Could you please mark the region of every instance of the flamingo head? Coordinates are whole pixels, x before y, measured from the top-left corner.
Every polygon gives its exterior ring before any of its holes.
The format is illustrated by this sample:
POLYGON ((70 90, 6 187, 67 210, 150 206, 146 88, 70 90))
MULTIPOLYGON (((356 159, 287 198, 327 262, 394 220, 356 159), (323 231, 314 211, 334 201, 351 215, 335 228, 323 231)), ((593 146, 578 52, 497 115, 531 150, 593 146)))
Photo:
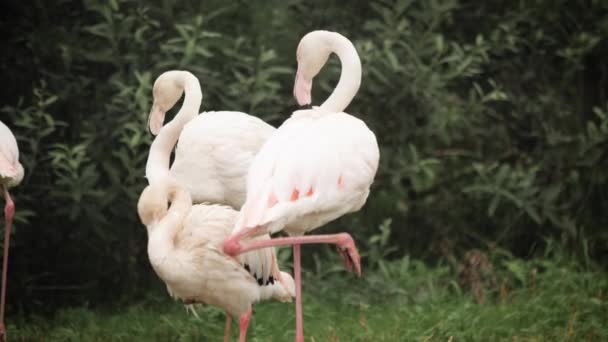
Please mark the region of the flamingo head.
POLYGON ((150 130, 153 135, 157 135, 162 127, 166 112, 174 106, 181 97, 184 91, 183 76, 184 71, 167 71, 159 76, 156 80, 153 87, 153 105, 148 118, 149 126, 150 130))
POLYGON ((168 194, 165 188, 158 186, 150 185, 144 189, 139 199, 137 209, 141 221, 149 230, 157 224, 168 212, 168 194))
POLYGON ((299 43, 297 50, 297 61, 298 65, 294 87, 294 96, 300 106, 311 104, 311 94, 313 78, 318 74, 327 61, 332 51, 331 40, 327 38, 334 33, 327 31, 312 31, 304 36, 299 43))

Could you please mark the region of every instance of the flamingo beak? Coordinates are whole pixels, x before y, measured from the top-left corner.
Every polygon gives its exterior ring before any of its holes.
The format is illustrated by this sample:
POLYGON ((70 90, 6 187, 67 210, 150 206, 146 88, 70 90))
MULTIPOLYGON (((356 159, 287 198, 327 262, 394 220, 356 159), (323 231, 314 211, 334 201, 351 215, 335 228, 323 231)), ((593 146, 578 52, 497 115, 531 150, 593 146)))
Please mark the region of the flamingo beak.
POLYGON ((298 67, 295 80, 293 94, 297 101, 300 106, 309 105, 311 104, 312 79, 308 79, 302 75, 302 73, 298 67))
POLYGON ((150 131, 154 136, 158 135, 163 125, 163 124, 165 117, 166 112, 162 111, 159 106, 155 103, 154 103, 148 118, 148 122, 150 131))

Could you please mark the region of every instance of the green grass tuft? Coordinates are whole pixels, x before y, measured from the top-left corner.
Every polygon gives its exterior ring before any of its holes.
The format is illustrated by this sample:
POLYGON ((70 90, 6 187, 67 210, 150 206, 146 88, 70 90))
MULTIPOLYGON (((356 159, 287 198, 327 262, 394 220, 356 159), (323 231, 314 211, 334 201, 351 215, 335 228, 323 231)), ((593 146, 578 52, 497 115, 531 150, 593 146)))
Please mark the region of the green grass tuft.
MULTIPOLYGON (((486 304, 478 305, 473 295, 458 286, 458 278, 446 267, 427 268, 423 263, 405 258, 401 260, 381 263, 358 280, 342 272, 333 272, 320 276, 307 272, 305 276, 304 308, 306 341, 608 341, 608 275, 600 270, 589 270, 567 258, 555 257, 526 261, 504 257, 493 260, 493 285, 486 285, 486 304)), ((82 308, 62 309, 51 319, 39 317, 21 318, 9 317, 9 337, 14 341, 221 341, 223 333, 224 313, 216 308, 204 307, 199 309, 200 320, 187 313, 183 306, 162 296, 153 295, 147 300, 125 307, 106 310, 82 308)), ((293 341, 295 323, 292 304, 270 303, 256 304, 247 341, 293 341)), ((233 340, 237 340, 238 326, 233 323, 233 340)))

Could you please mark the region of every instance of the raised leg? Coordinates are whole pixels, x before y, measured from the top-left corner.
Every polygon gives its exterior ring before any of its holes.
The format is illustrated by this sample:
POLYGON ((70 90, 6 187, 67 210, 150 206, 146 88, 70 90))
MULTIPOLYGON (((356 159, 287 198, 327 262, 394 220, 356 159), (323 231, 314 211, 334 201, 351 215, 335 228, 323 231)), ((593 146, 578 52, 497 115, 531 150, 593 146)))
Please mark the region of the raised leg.
POLYGON ((260 240, 248 241, 241 244, 240 238, 249 235, 245 232, 231 236, 224 243, 224 252, 230 255, 235 256, 242 253, 257 249, 276 246, 280 246, 302 244, 311 244, 326 243, 335 244, 342 257, 344 264, 348 271, 354 271, 357 275, 361 276, 360 258, 359 254, 355 246, 354 241, 350 235, 346 233, 342 233, 329 235, 315 235, 295 237, 284 237, 265 240, 260 240))
POLYGON ((295 287, 296 287, 296 342, 304 342, 303 328, 302 305, 301 282, 301 245, 298 244, 294 244, 293 247, 295 287))
POLYGON ((239 319, 240 326, 240 330, 239 341, 242 342, 246 342, 246 338, 248 327, 252 313, 252 309, 250 308, 247 312, 241 315, 239 319))
POLYGON ((8 258, 10 238, 11 226, 15 210, 14 202, 12 200, 6 188, 2 187, 6 203, 4 210, 5 220, 5 231, 4 248, 3 259, 2 280, 2 284, 0 298, 0 341, 6 341, 6 331, 4 322, 5 304, 5 299, 7 283, 8 258))
POLYGON ((230 333, 232 317, 231 316, 227 311, 226 313, 225 334, 224 338, 224 342, 229 342, 230 340, 230 333))

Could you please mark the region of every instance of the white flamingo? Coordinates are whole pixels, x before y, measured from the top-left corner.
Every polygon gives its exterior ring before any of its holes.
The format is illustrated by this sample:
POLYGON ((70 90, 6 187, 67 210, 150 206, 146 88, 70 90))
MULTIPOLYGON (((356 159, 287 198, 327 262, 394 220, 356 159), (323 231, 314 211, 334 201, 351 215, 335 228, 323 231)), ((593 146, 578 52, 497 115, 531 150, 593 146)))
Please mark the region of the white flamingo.
POLYGON ((178 139, 174 161, 169 172, 173 179, 189 191, 195 204, 203 202, 226 204, 239 209, 245 201, 246 177, 248 169, 256 154, 275 129, 257 117, 240 112, 228 111, 204 112, 197 116, 202 99, 202 95, 198 79, 188 71, 168 71, 159 76, 153 87, 154 103, 149 118, 151 132, 157 136, 153 143, 146 167, 146 176, 151 184, 156 180, 166 176, 170 161, 170 153, 178 139), (163 126, 165 113, 174 106, 185 91, 185 98, 181 109, 172 121, 163 126), (155 150, 155 145, 162 147, 155 150))
POLYGON ((0 301, 0 341, 4 341, 6 337, 6 331, 4 322, 5 304, 5 300, 7 281, 8 260, 10 236, 12 221, 15 211, 15 206, 8 191, 8 189, 19 184, 23 178, 24 174, 24 170, 19 161, 19 152, 15 137, 7 126, 0 121, 0 190, 3 194, 6 202, 4 210, 5 220, 5 231, 3 261, 1 294, 0 301))
POLYGON ((240 325, 240 342, 245 341, 253 303, 272 298, 280 301, 289 302, 295 294, 293 278, 288 274, 278 270, 274 249, 270 248, 264 249, 265 253, 250 254, 247 258, 234 258, 225 254, 222 249, 223 243, 232 230, 237 218, 238 212, 228 206, 203 204, 193 205, 188 191, 168 179, 153 184, 144 189, 138 203, 138 211, 141 221, 146 225, 148 232, 148 255, 152 266, 158 276, 164 281, 171 296, 180 299, 186 304, 203 303, 223 308, 226 312, 225 342, 229 341, 231 317, 239 317, 240 325), (267 268, 266 276, 255 274, 254 267, 267 268), (280 275, 278 280, 272 276, 271 272, 280 275), (167 210, 167 201, 172 203, 167 210))
POLYGON ((240 255, 238 259, 242 273, 250 272, 246 280, 235 278, 231 272, 222 278, 216 274, 224 268, 238 261, 222 253, 223 262, 212 262, 217 258, 215 244, 223 241, 234 225, 237 212, 230 208, 217 205, 199 205, 192 207, 192 212, 178 220, 174 217, 174 230, 164 230, 152 237, 151 232, 160 230, 153 228, 167 213, 167 200, 174 202, 171 211, 177 215, 185 211, 189 212, 192 205, 190 191, 195 191, 199 201, 217 202, 240 206, 244 200, 245 175, 250 162, 263 142, 264 135, 269 135, 275 129, 256 118, 239 112, 214 112, 196 116, 202 100, 202 94, 198 79, 187 71, 168 71, 159 76, 153 87, 154 103, 150 116, 151 131, 158 134, 151 146, 146 169, 146 175, 151 185, 141 194, 138 210, 143 223, 149 228, 149 257, 157 273, 167 285, 170 293, 186 301, 204 302, 225 308, 227 312, 225 340, 229 338, 231 315, 241 315, 241 339, 244 340, 251 311, 236 310, 261 299, 274 297, 286 301, 285 291, 293 296, 293 280, 290 275, 279 271, 273 247, 240 255), (169 248, 173 248, 170 262, 163 263, 162 267, 172 267, 173 273, 166 273, 157 262, 160 251, 156 247, 164 243, 169 248), (174 105, 185 91, 185 98, 182 107, 171 122, 162 127, 164 113, 174 105), (180 141, 173 166, 169 172, 170 153, 179 137, 180 141), (195 275, 179 268, 189 262, 184 255, 197 255, 196 262, 192 261, 188 268, 195 275), (218 287, 209 277, 225 283, 226 288, 218 287), (185 241, 180 244, 172 236, 182 236, 185 241), (252 278, 257 287, 254 291, 249 284, 252 278), (245 292, 240 296, 233 296, 239 289, 245 292), (280 285, 273 285, 276 279, 280 285), (190 124, 186 123, 196 117, 190 124))
POLYGON ((261 149, 250 168, 247 180, 247 199, 241 210, 235 230, 224 244, 224 250, 231 255, 263 247, 293 244, 296 291, 296 341, 303 341, 301 302, 300 243, 329 243, 336 244, 348 268, 354 267, 356 272, 360 274, 359 256, 352 238, 346 233, 332 235, 300 236, 305 233, 323 225, 347 213, 359 210, 365 203, 378 166, 379 150, 374 133, 360 120, 343 112, 358 90, 361 78, 361 64, 355 48, 349 40, 338 33, 325 31, 315 31, 303 36, 297 48, 298 67, 294 88, 294 95, 300 105, 310 104, 312 81, 326 62, 332 52, 337 53, 342 65, 341 76, 334 92, 320 107, 297 111, 281 125, 261 149), (241 239, 268 233, 274 233, 281 230, 287 232, 291 237, 260 241, 246 241, 241 245, 241 239))

